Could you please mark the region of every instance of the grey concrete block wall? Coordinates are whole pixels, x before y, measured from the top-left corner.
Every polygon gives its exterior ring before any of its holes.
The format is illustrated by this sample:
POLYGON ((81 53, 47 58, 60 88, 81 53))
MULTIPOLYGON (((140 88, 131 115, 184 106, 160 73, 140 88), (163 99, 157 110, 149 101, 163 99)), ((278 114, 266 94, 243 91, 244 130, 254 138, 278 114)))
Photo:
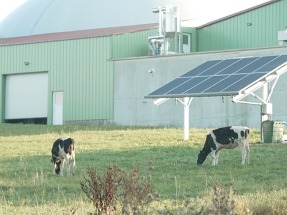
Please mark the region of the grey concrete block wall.
MULTIPOLYGON (((276 47, 272 48, 241 50, 235 50, 219 52, 210 52, 196 53, 184 55, 126 59, 114 60, 114 123, 119 125, 168 126, 183 127, 183 105, 172 99, 158 106, 155 106, 152 99, 145 99, 144 97, 155 90, 206 61, 217 59, 225 59, 238 57, 261 56, 287 54, 287 47, 276 47)), ((232 97, 195 97, 191 103, 190 108, 190 127, 205 128, 211 128, 230 125, 245 125, 254 128, 260 128, 261 122, 261 109, 259 105, 249 105, 236 103, 232 102, 232 97)), ((279 78, 271 99, 273 106, 273 119, 287 121, 287 81, 287 73, 279 78)), ((261 91, 256 92, 260 95, 261 91)), ((254 101, 254 98, 249 99, 254 101)))

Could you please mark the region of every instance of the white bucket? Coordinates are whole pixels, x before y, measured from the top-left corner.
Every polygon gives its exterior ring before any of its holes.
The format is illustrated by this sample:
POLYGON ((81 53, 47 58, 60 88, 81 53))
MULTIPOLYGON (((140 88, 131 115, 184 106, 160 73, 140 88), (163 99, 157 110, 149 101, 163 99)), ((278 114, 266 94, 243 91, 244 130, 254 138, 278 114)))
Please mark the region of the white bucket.
POLYGON ((286 144, 287 144, 287 135, 283 135, 283 143, 286 144))

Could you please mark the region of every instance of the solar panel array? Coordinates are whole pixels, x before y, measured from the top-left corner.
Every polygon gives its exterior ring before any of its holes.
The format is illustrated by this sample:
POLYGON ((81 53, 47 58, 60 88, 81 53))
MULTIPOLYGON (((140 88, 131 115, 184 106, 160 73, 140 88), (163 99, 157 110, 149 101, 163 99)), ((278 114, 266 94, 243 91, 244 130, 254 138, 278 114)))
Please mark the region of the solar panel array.
POLYGON ((243 89, 253 83, 281 65, 287 62, 287 55, 279 55, 277 56, 270 56, 256 57, 240 58, 221 60, 216 60, 208 61, 202 64, 163 86, 146 96, 146 98, 161 98, 184 97, 209 96, 232 95, 236 95, 243 89))

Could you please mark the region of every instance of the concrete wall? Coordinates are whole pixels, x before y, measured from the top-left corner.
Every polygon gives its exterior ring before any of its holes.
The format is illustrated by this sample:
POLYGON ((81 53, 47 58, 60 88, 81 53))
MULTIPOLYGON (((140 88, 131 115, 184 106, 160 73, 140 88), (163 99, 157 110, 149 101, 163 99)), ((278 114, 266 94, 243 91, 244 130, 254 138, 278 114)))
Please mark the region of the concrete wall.
MULTIPOLYGON (((287 47, 275 47, 273 48, 225 51, 223 52, 205 52, 186 55, 140 58, 115 60, 114 63, 114 123, 121 125, 168 126, 183 127, 183 105, 172 99, 158 106, 155 106, 152 99, 145 99, 144 97, 155 90, 195 67, 208 60, 223 59, 238 57, 276 55, 287 54, 287 47), (153 69, 153 73, 149 72, 153 69)), ((195 97, 191 103, 190 108, 190 127, 203 128, 211 128, 232 125, 245 125, 251 128, 260 128, 261 118, 261 109, 259 105, 250 105, 233 103, 230 97, 195 97)), ((281 76, 275 88, 271 101, 273 104, 273 119, 287 121, 287 85, 287 73, 281 76)))

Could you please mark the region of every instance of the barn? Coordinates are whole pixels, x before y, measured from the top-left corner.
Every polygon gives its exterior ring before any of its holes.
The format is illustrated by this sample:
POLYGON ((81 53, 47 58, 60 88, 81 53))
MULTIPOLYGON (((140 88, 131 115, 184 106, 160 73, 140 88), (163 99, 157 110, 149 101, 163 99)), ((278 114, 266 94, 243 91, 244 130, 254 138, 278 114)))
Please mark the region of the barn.
MULTIPOLYGON (((61 3, 47 0, 43 5, 31 0, 0 24, 0 80, 0 118, 2 123, 12 123, 16 122, 48 124, 69 124, 73 123, 163 126, 182 126, 184 122, 182 102, 181 98, 173 98, 159 106, 155 106, 153 100, 145 97, 150 93, 174 79, 207 61, 220 59, 282 55, 287 53, 285 29, 287 25, 287 0, 271 0, 264 3, 196 27, 182 26, 178 32, 178 48, 176 42, 171 42, 171 52, 166 54, 151 53, 148 39, 160 36, 157 15, 152 13, 152 8, 166 4, 160 1, 152 3, 138 11, 145 11, 152 19, 125 22, 119 18, 117 23, 109 23, 104 26, 95 23, 103 23, 99 21, 92 22, 88 14, 95 13, 89 8, 96 8, 92 0, 89 7, 71 0, 71 11, 63 12, 65 7, 61 3), (78 19, 73 21, 73 26, 66 24, 72 12, 78 19), (85 24, 79 23, 79 17, 86 18, 85 24), (85 14, 79 13, 83 7, 88 8, 85 14), (64 18, 61 21, 54 19, 60 15, 64 18), (29 18, 24 15, 35 10, 29 18), (57 8, 59 15, 54 15, 57 8)), ((194 98, 191 105, 189 124, 194 127, 215 127, 233 124, 249 125, 251 127, 260 128, 260 117, 262 113, 261 105, 248 105, 234 103, 230 96, 211 96, 194 98)), ((282 74, 272 89, 273 96, 269 99, 273 106, 272 117, 287 121, 287 111, 285 107, 287 100, 286 75, 282 74)), ((262 89, 258 89, 260 98, 262 89)), ((247 101, 253 102, 254 97, 247 101)))

